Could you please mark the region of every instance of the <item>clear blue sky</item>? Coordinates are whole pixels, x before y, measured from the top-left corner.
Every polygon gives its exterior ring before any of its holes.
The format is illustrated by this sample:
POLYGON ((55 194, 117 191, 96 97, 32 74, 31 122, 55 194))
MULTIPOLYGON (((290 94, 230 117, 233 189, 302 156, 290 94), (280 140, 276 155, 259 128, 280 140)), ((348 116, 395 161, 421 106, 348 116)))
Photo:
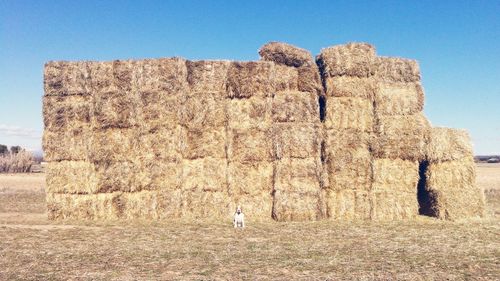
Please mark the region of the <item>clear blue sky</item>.
POLYGON ((379 55, 414 58, 420 62, 426 96, 425 112, 433 125, 468 129, 472 136, 476 154, 500 154, 500 1, 250 1, 0 1, 0 142, 8 145, 19 144, 30 149, 40 149, 42 127, 43 64, 50 60, 102 60, 180 56, 190 59, 216 59, 257 60, 259 47, 269 41, 284 41, 307 49, 316 55, 322 47, 354 41, 375 44, 379 55))

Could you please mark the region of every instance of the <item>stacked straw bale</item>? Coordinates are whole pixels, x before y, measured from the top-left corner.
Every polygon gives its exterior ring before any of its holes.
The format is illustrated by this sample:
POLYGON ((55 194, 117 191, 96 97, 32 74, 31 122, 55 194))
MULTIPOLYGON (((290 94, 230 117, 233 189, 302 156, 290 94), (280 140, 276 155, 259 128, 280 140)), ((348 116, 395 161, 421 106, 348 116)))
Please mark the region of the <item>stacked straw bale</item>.
POLYGON ((324 83, 326 96, 326 108, 324 124, 325 130, 325 158, 329 183, 324 193, 325 198, 326 214, 330 219, 369 219, 371 207, 370 193, 372 181, 372 156, 370 152, 371 137, 374 125, 374 115, 373 102, 374 90, 373 67, 376 57, 374 47, 368 44, 360 43, 346 44, 323 49, 317 59, 324 83))
POLYGON ((259 52, 262 60, 275 63, 276 90, 272 98, 271 111, 271 119, 272 123, 271 136, 274 162, 273 167, 273 206, 272 215, 275 220, 282 221, 295 221, 316 220, 322 216, 320 200, 322 185, 323 169, 321 161, 321 127, 318 100, 322 92, 321 83, 318 69, 311 54, 307 51, 287 44, 272 42, 263 46, 259 52), (293 82, 283 82, 284 78, 297 79, 293 82), (286 75, 289 73, 298 73, 293 75, 286 75))
POLYGON ((427 147, 427 155, 429 163, 426 172, 425 190, 428 194, 424 214, 433 216, 441 219, 452 220, 476 217, 480 217, 484 215, 484 192, 476 185, 475 180, 476 175, 472 149, 469 136, 466 131, 447 128, 432 128, 430 136, 430 140, 427 147))
POLYGON ((47 171, 47 202, 49 219, 196 219, 211 220, 230 219, 237 205, 242 206, 248 220, 308 221, 322 218, 356 220, 393 220, 414 218, 420 212, 444 219, 453 219, 480 216, 484 208, 483 192, 474 185, 475 174, 470 141, 464 132, 440 128, 432 129, 423 114, 424 93, 420 81, 420 72, 416 61, 397 58, 376 57, 374 46, 363 43, 353 43, 323 49, 315 61, 308 51, 284 43, 270 42, 260 49, 261 60, 246 62, 220 61, 190 61, 180 58, 172 58, 99 62, 50 62, 45 65, 43 108, 45 130, 43 140, 45 158, 49 163, 47 171), (419 207, 417 189, 424 198, 419 207))

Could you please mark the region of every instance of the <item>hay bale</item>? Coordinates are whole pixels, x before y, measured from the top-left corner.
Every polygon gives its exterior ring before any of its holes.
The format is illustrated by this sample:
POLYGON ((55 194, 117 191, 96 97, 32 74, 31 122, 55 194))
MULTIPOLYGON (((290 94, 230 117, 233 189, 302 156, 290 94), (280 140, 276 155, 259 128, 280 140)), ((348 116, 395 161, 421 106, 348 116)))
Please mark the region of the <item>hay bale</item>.
POLYGON ((371 45, 364 43, 349 43, 349 44, 330 47, 322 49, 320 54, 317 58, 317 62, 324 78, 336 76, 346 76, 367 77, 371 76, 375 73, 374 64, 376 55, 375 54, 375 48, 371 45))
POLYGON ((231 63, 230 61, 212 61, 203 60, 199 61, 186 61, 187 69, 187 80, 189 84, 190 90, 192 93, 205 92, 218 92, 225 93, 226 89, 227 79, 229 67, 231 63))
POLYGON ((190 190, 183 190, 181 193, 180 217, 191 221, 195 220, 212 221, 231 221, 232 216, 234 213, 234 209, 231 210, 231 198, 228 197, 227 192, 194 192, 190 190))
POLYGON ((359 77, 343 76, 335 76, 333 77, 328 77, 324 79, 326 88, 326 96, 331 97, 344 97, 363 98, 372 101, 374 96, 375 86, 375 80, 372 78, 359 77))
POLYGON ((275 190, 273 198, 272 218, 277 221, 313 221, 319 219, 321 216, 319 196, 320 195, 316 194, 289 192, 280 190, 275 190))
POLYGON ((320 124, 308 123, 296 124, 298 123, 286 123, 284 124, 273 124, 272 128, 273 144, 274 155, 276 159, 291 158, 301 158, 320 157, 322 136, 320 130, 320 124))
POLYGON ((271 81, 274 86, 275 91, 299 91, 299 72, 297 68, 276 64, 278 65, 274 65, 274 73, 271 81))
POLYGON ((288 66, 295 67, 314 65, 314 61, 312 56, 310 52, 304 49, 296 47, 292 45, 284 43, 278 42, 269 42, 261 47, 259 51, 259 55, 261 56, 261 60, 274 62, 288 66))
POLYGON ((130 161, 136 159, 141 152, 142 145, 140 142, 140 131, 133 129, 125 129, 109 128, 111 129, 99 130, 95 130, 92 132, 92 136, 90 140, 90 144, 85 150, 88 154, 89 160, 93 162, 111 162, 130 161))
POLYGON ((149 176, 148 171, 141 169, 142 168, 140 163, 129 161, 123 161, 119 162, 101 162, 95 163, 97 182, 97 193, 108 193, 120 191, 121 192, 133 192, 147 189, 151 183, 151 179, 149 176))
POLYGON ((124 208, 121 199, 120 201, 121 192, 116 193, 98 194, 63 194, 47 193, 46 197, 47 205, 47 211, 49 220, 74 219, 96 220, 101 219, 117 219, 123 216, 124 208))
POLYGON ((190 93, 183 96, 180 107, 180 124, 190 129, 202 130, 206 130, 210 128, 218 128, 223 126, 227 123, 226 105, 226 101, 221 95, 221 93, 213 93, 205 92, 203 93, 190 93))
POLYGON ((416 161, 397 159, 375 159, 373 162, 373 177, 372 190, 377 191, 385 191, 399 193, 415 193, 417 189, 417 184, 419 180, 419 163, 416 161))
POLYGON ((371 132, 373 129, 374 118, 373 113, 373 105, 371 101, 361 98, 327 98, 326 108, 325 127, 328 129, 344 130, 351 129, 357 130, 361 132, 371 132))
POLYGON ((430 130, 429 142, 427 145, 427 158, 429 161, 436 162, 458 160, 473 155, 473 150, 469 134, 464 130, 435 127, 430 130))
POLYGON ((321 184, 320 180, 323 172, 321 163, 319 158, 308 158, 304 159, 290 158, 286 158, 275 162, 274 175, 274 190, 285 192, 288 194, 294 193, 305 194, 317 194, 321 189, 321 184))
POLYGON ((373 200, 372 207, 372 219, 379 221, 389 221, 398 220, 413 219, 417 217, 419 213, 419 206, 417 198, 416 188, 414 192, 405 192, 383 191, 374 191, 372 196, 373 200))
POLYGON ((325 197, 324 199, 326 207, 326 218, 333 220, 367 220, 371 218, 371 195, 369 191, 361 190, 324 190, 325 197))
POLYGON ((80 95, 89 95, 92 93, 90 81, 90 62, 84 62, 52 61, 45 64, 44 69, 44 88, 45 96, 57 96, 80 95))
POLYGON ((420 71, 419 67, 418 62, 414 60, 394 57, 377 57, 375 61, 376 74, 376 78, 379 80, 391 82, 416 82, 421 80, 420 71))
POLYGON ((42 142, 43 143, 44 157, 45 161, 81 160, 85 161, 89 159, 89 151, 91 147, 92 134, 89 128, 77 128, 64 131, 58 131, 44 130, 42 142))
POLYGON ((98 190, 95 167, 92 163, 83 161, 61 161, 59 162, 48 162, 46 173, 46 181, 47 187, 45 192, 49 193, 85 194, 94 193, 98 190))
POLYGON ((168 95, 164 92, 160 91, 139 91, 138 94, 140 113, 142 114, 140 127, 144 127, 148 130, 156 130, 164 128, 174 128, 180 124, 180 106, 182 99, 180 96, 168 95))
POLYGON ((59 131, 71 130, 77 128, 81 128, 90 126, 90 114, 91 100, 89 96, 77 95, 72 95, 68 96, 43 96, 43 108, 44 126, 46 130, 59 131))
POLYGON ((252 96, 267 97, 271 96, 274 90, 273 82, 275 70, 273 62, 260 61, 256 62, 232 62, 229 69, 227 87, 229 97, 234 98, 248 98, 252 96))
POLYGON ((417 82, 400 83, 388 82, 378 82, 375 92, 375 111, 381 115, 409 115, 418 113, 423 110, 424 102, 424 93, 421 84, 417 82))
MULTIPOLYGON (((185 59, 173 57, 175 58, 171 58, 149 59, 133 61, 132 70, 133 87, 135 91, 154 92, 159 92, 168 97, 170 97, 185 93, 189 89, 188 84, 188 70, 186 65, 187 63, 185 59)), ((97 75, 92 72, 93 77, 97 75)))
POLYGON ((340 131, 334 130, 327 130, 326 134, 325 153, 325 160, 329 182, 328 188, 334 190, 370 190, 372 181, 372 156, 370 150, 370 134, 349 130, 340 131))
POLYGON ((272 118, 273 122, 319 122, 320 120, 318 99, 317 94, 305 92, 277 92, 272 100, 272 118))
POLYGON ((253 128, 262 129, 269 128, 271 121, 272 98, 251 97, 247 99, 232 99, 227 102, 226 110, 227 114, 228 128, 247 129, 253 128))
POLYGON ((185 150, 187 145, 187 136, 186 129, 180 126, 178 126, 171 129, 169 128, 160 128, 156 130, 144 131, 140 130, 136 131, 131 131, 131 138, 138 138, 135 140, 131 139, 132 149, 138 149, 138 153, 135 154, 139 159, 141 161, 154 159, 162 161, 173 162, 177 162, 182 158, 182 154, 185 150))
POLYGON ((142 175, 142 177, 135 180, 142 180, 141 189, 144 190, 173 191, 181 188, 183 167, 180 160, 179 161, 169 162, 164 160, 158 159, 147 159, 149 160, 144 160, 140 163, 140 167, 142 175))
POLYGON ((303 92, 307 92, 314 93, 319 96, 319 95, 323 95, 323 88, 321 79, 319 69, 315 64, 310 66, 303 66, 298 68, 298 90, 303 92))
POLYGON ((184 130, 185 134, 182 138, 185 142, 182 149, 182 154, 185 159, 193 159, 205 157, 222 158, 226 158, 226 127, 220 127, 218 128, 209 128, 205 130, 190 129, 184 130))
POLYGON ((136 92, 132 92, 129 90, 121 90, 114 88, 107 88, 107 91, 98 91, 94 92, 93 97, 91 111, 92 120, 94 128, 99 128, 103 129, 112 128, 130 128, 141 124, 141 114, 139 105, 140 103, 139 97, 136 92))
MULTIPOLYGON (((247 199, 256 196, 266 195, 270 196, 273 188, 273 162, 258 162, 246 163, 230 162, 227 167, 227 170, 229 193, 232 197, 239 198, 242 196, 247 196, 247 199)), ((271 213, 269 210, 268 214, 270 217, 271 213)), ((271 198, 269 196, 270 202, 271 202, 271 198)))
POLYGON ((263 161, 273 161, 273 156, 272 133, 270 129, 243 129, 236 128, 228 130, 228 142, 227 153, 229 161, 233 161, 243 163, 247 163, 263 161))
POLYGON ((377 116, 376 126, 375 124, 376 137, 372 142, 372 147, 373 155, 377 158, 385 158, 411 160, 421 160, 425 159, 426 149, 426 145, 429 135, 430 124, 423 114, 389 116, 385 115, 377 116))
POLYGON ((227 177, 226 179, 227 161, 224 159, 218 159, 207 157, 209 158, 202 158, 191 160, 183 160, 182 163, 183 170, 182 175, 182 185, 181 187, 183 191, 188 191, 192 193, 221 192, 227 191, 227 177))

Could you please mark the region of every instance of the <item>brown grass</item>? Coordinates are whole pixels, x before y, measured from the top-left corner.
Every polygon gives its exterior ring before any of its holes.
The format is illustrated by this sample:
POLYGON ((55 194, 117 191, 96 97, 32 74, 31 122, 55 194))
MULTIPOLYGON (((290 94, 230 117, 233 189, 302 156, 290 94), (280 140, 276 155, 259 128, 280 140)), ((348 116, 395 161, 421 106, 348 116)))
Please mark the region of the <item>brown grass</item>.
MULTIPOLYGON (((412 221, 365 223, 333 221, 291 223, 265 222, 250 222, 244 231, 234 231, 229 221, 210 224, 188 223, 179 221, 159 222, 132 221, 116 223, 84 223, 67 220, 64 225, 47 219, 45 211, 44 174, 14 175, 0 175, 0 280, 139 280, 163 279, 190 280, 208 279, 281 280, 299 279, 368 280, 496 280, 498 275, 500 200, 500 164, 479 164, 477 184, 487 191, 487 207, 491 216, 485 219, 454 222, 445 222, 423 217, 412 221)), ((247 216, 251 218, 251 210, 247 210, 247 216)))

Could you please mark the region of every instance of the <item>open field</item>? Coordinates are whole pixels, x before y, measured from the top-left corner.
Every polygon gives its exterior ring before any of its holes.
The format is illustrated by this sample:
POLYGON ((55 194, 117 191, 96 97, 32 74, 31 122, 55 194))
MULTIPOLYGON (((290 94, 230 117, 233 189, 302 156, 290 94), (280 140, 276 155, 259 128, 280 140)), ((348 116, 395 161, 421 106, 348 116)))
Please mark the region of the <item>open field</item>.
POLYGON ((499 280, 500 273, 500 164, 479 164, 477 183, 486 190, 488 217, 480 220, 445 222, 423 217, 413 222, 385 223, 310 222, 306 223, 267 223, 251 224, 243 231, 233 230, 229 222, 217 222, 211 225, 177 222, 168 223, 158 222, 151 224, 139 221, 129 222, 84 223, 76 222, 55 223, 45 219, 44 174, 16 175, 0 175, 0 280, 78 280, 225 279, 259 279, 350 280, 499 280))

